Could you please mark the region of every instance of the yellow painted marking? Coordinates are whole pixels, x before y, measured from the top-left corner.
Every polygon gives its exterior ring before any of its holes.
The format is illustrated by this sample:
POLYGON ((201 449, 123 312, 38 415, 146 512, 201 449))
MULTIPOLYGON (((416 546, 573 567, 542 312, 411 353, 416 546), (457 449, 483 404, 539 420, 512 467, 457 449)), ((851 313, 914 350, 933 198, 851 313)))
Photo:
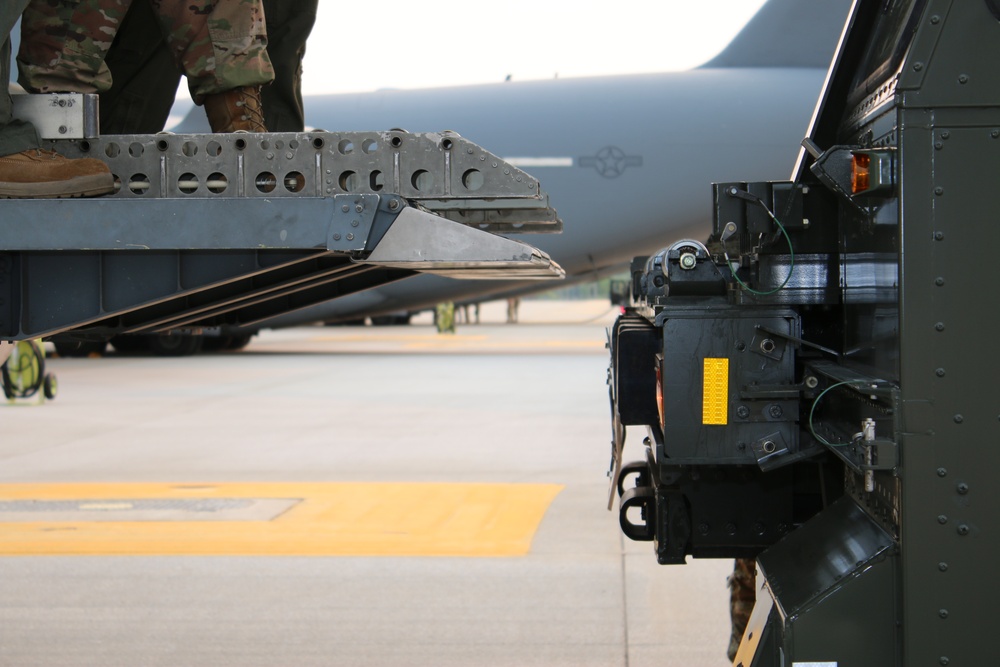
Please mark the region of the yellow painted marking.
POLYGON ((305 555, 328 556, 445 556, 494 557, 526 555, 542 517, 563 486, 552 484, 369 483, 228 483, 205 485, 119 483, 115 484, 0 484, 0 501, 33 500, 92 500, 110 504, 119 499, 301 498, 292 509, 269 521, 77 521, 4 523, 0 511, 0 555, 305 555))
POLYGON ((728 421, 728 394, 729 358, 704 358, 703 394, 703 425, 726 425, 728 421))

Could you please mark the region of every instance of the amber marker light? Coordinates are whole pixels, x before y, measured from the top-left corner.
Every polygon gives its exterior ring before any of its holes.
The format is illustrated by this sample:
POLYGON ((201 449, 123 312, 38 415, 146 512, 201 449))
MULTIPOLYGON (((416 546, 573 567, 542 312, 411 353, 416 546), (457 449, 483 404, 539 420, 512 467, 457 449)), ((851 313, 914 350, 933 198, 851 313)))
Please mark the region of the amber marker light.
POLYGON ((853 154, 851 176, 851 182, 852 194, 856 194, 867 191, 870 186, 870 166, 871 158, 869 154, 863 153, 853 154))
POLYGON ((661 429, 665 427, 664 418, 664 397, 662 379, 662 366, 658 359, 655 371, 656 377, 656 401, 661 429))

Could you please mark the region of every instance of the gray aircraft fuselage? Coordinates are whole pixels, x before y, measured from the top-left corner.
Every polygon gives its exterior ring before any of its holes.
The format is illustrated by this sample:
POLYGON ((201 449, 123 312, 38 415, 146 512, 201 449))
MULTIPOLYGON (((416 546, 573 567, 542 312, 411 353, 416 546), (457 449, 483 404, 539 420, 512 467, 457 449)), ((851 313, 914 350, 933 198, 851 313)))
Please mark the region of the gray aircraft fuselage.
MULTIPOLYGON (((525 235, 519 238, 539 247, 565 268, 569 280, 581 280, 619 271, 636 255, 648 254, 683 237, 705 238, 711 216, 711 182, 733 180, 774 180, 787 178, 826 74, 825 68, 704 68, 672 73, 520 82, 414 91, 385 90, 372 93, 307 97, 307 122, 313 127, 343 131, 401 128, 411 131, 453 130, 506 159, 525 160, 518 165, 539 179, 564 223, 563 234, 525 235)), ((487 300, 504 294, 554 288, 559 283, 455 280, 423 275, 269 320, 264 326, 351 319, 394 312, 415 312, 443 301, 487 300)))

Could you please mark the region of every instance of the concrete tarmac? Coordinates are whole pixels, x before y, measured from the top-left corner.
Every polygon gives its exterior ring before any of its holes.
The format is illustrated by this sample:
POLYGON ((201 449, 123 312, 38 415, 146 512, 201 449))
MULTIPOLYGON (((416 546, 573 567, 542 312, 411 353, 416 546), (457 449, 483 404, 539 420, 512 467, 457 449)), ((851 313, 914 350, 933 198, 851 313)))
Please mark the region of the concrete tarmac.
MULTIPOLYGON (((0 406, 0 665, 239 665, 462 666, 484 665, 719 666, 726 665, 729 561, 691 561, 687 566, 658 566, 649 543, 628 542, 606 506, 610 431, 606 379, 605 329, 615 318, 604 302, 524 301, 517 326, 504 324, 504 304, 483 304, 479 325, 459 324, 456 335, 438 335, 424 316, 408 327, 312 327, 264 333, 243 352, 167 359, 110 354, 102 359, 52 359, 61 390, 57 399, 37 407, 0 406)), ((628 451, 637 458, 642 434, 635 432, 628 451)))

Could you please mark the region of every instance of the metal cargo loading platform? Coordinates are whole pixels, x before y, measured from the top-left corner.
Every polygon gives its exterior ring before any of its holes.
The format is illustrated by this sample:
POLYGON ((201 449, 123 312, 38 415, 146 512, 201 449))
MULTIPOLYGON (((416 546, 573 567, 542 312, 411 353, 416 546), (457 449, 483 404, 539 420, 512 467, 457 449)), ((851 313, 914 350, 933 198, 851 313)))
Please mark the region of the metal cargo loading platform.
POLYGON ((536 179, 456 134, 392 132, 333 133, 321 131, 299 133, 172 135, 124 135, 56 140, 47 146, 69 157, 97 157, 108 163, 118 185, 114 194, 90 199, 0 200, 0 340, 19 340, 65 334, 99 338, 124 333, 158 333, 247 324, 428 271, 458 278, 561 278, 564 271, 543 252, 497 233, 559 232, 562 225, 536 179))

